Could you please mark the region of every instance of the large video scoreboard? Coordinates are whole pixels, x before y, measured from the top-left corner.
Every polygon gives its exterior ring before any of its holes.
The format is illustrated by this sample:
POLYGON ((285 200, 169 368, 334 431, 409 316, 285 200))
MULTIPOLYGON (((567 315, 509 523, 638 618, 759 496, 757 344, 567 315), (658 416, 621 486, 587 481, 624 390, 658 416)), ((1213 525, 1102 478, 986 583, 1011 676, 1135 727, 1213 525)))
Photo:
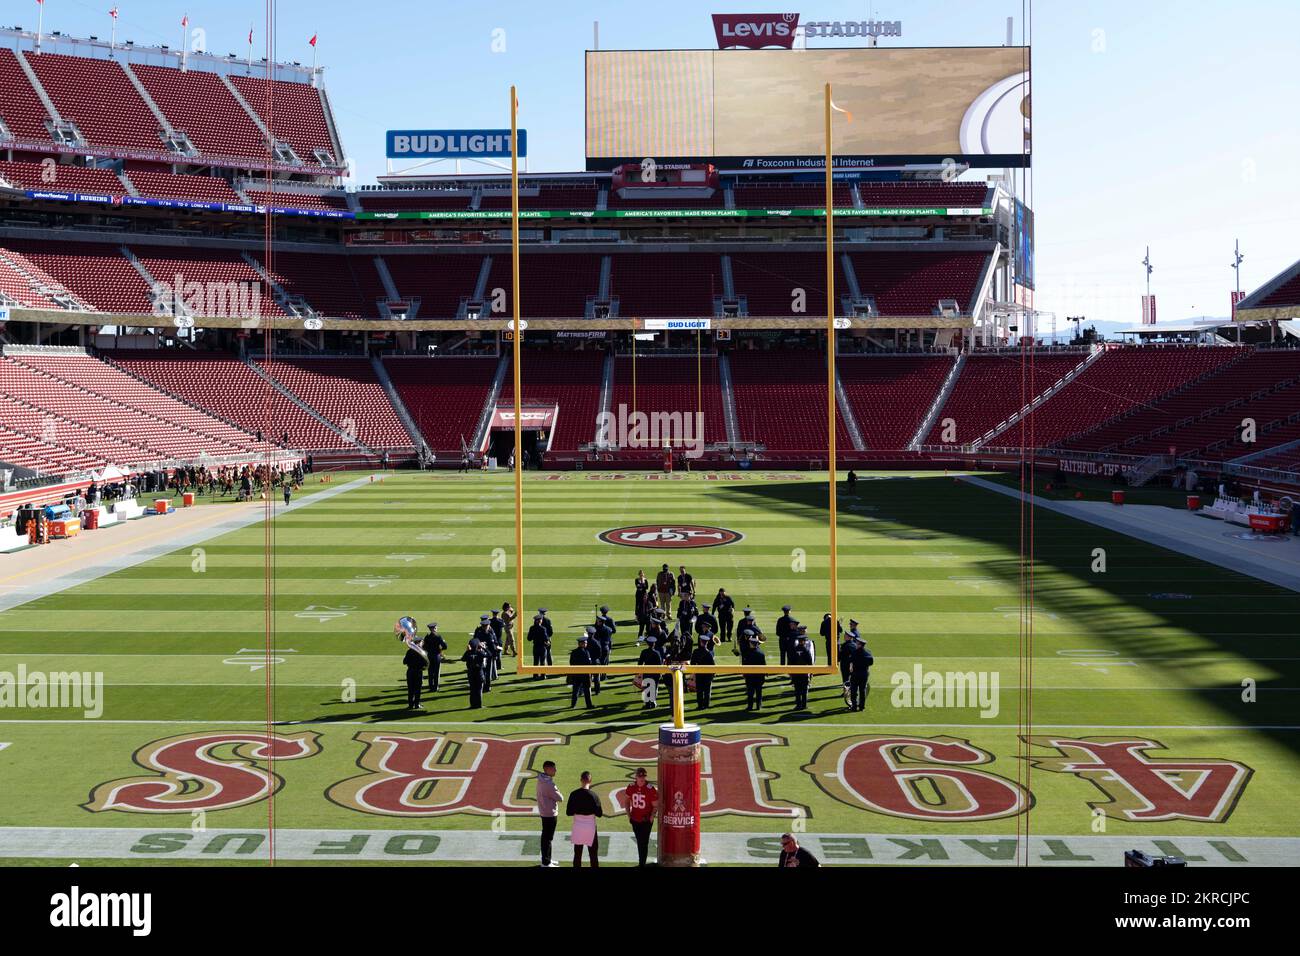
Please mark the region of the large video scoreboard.
POLYGON ((1028 166, 1030 142, 1029 51, 1021 47, 959 47, 955 48, 858 48, 761 50, 589 51, 586 56, 586 152, 588 169, 605 169, 650 157, 659 162, 711 162, 720 167, 768 170, 821 168, 824 151, 823 88, 832 83, 834 103, 846 113, 835 113, 832 142, 836 165, 875 166, 952 161, 982 167, 1028 166))

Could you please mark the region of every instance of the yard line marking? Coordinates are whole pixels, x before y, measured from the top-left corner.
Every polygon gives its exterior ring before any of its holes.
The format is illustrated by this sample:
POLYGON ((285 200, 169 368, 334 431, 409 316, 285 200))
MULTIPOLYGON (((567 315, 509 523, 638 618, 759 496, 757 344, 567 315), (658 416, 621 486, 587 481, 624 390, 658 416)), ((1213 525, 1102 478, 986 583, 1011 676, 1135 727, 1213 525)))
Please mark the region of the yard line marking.
MULTIPOLYGON (((335 726, 372 726, 379 721, 385 725, 428 727, 432 723, 489 730, 493 727, 537 727, 572 726, 606 728, 659 726, 663 718, 638 721, 576 721, 564 720, 527 722, 509 721, 460 721, 432 718, 423 720, 341 721, 318 719, 273 722, 273 726, 293 726, 319 724, 335 726)), ((732 728, 825 730, 829 728, 922 728, 979 727, 991 729, 1020 729, 1022 725, 1012 723, 964 722, 867 723, 825 722, 806 727, 792 727, 776 721, 770 723, 752 722, 712 722, 704 729, 715 728, 722 731, 732 728)), ((1043 724, 1035 722, 1034 730, 1170 730, 1227 731, 1300 731, 1300 725, 1186 725, 1164 724, 1043 724)), ((237 725, 266 726, 266 720, 163 720, 83 718, 79 719, 0 719, 0 725, 19 724, 107 724, 172 726, 176 725, 213 726, 237 725)))

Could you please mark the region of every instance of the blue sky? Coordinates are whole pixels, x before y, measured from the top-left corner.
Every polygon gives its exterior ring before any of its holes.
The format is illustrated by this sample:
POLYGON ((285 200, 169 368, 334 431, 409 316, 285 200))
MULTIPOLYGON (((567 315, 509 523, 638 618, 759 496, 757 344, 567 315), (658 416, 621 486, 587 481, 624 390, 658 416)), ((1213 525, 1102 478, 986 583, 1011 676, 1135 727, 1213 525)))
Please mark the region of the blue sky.
MULTIPOLYGON (((1033 24, 1035 143, 1032 202, 1036 212, 1038 306, 1059 316, 1082 314, 1095 321, 1138 322, 1144 248, 1150 244, 1161 319, 1227 314, 1233 241, 1243 248, 1242 287, 1249 290, 1300 257, 1300 178, 1292 167, 1300 155, 1299 3, 1294 0, 1245 0, 1236 4, 1038 0, 1033 24)), ((1021 0, 768 3, 504 2, 470 4, 393 0, 367 5, 351 0, 284 0, 276 5, 276 58, 311 63, 310 35, 319 33, 318 54, 346 148, 363 183, 384 172, 383 135, 388 128, 487 127, 508 125, 508 85, 518 84, 533 171, 583 168, 583 51, 591 46, 593 20, 600 20, 601 48, 706 48, 715 45, 709 12, 800 12, 803 20, 902 19, 905 38, 883 45, 998 45, 1004 40, 1006 16, 1015 16, 1017 43, 1021 36, 1021 0)), ((260 57, 265 45, 266 3, 249 0, 46 0, 45 29, 107 37, 110 6, 120 7, 118 38, 177 47, 184 13, 204 34, 209 52, 245 54, 251 24, 260 57)), ((5 0, 0 24, 36 27, 35 0, 5 0)))

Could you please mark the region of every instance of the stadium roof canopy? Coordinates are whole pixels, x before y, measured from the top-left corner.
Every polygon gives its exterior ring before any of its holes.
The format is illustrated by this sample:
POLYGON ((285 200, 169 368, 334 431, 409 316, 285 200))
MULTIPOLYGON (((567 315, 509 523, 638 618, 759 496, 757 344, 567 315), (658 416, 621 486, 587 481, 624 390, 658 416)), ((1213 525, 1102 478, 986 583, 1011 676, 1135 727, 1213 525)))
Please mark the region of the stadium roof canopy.
POLYGON ((1134 326, 1119 330, 1114 334, 1125 335, 1188 335, 1206 333, 1235 324, 1229 319, 1190 319, 1180 321, 1134 326))
POLYGON ((1300 318, 1300 259, 1264 283, 1239 302, 1236 315, 1238 322, 1261 321, 1282 321, 1300 318))

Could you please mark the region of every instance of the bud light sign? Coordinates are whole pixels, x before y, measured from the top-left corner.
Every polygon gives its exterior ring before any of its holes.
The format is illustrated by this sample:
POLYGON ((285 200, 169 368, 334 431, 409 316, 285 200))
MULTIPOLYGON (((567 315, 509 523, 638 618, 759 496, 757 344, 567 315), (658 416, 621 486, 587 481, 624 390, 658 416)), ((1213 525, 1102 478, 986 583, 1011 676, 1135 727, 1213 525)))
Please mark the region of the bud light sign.
MULTIPOLYGON (((511 138, 509 129, 488 129, 484 130, 389 130, 386 135, 386 154, 389 159, 469 159, 506 158, 511 157, 511 138)), ((518 132, 518 156, 526 157, 526 131, 521 128, 518 132)))

